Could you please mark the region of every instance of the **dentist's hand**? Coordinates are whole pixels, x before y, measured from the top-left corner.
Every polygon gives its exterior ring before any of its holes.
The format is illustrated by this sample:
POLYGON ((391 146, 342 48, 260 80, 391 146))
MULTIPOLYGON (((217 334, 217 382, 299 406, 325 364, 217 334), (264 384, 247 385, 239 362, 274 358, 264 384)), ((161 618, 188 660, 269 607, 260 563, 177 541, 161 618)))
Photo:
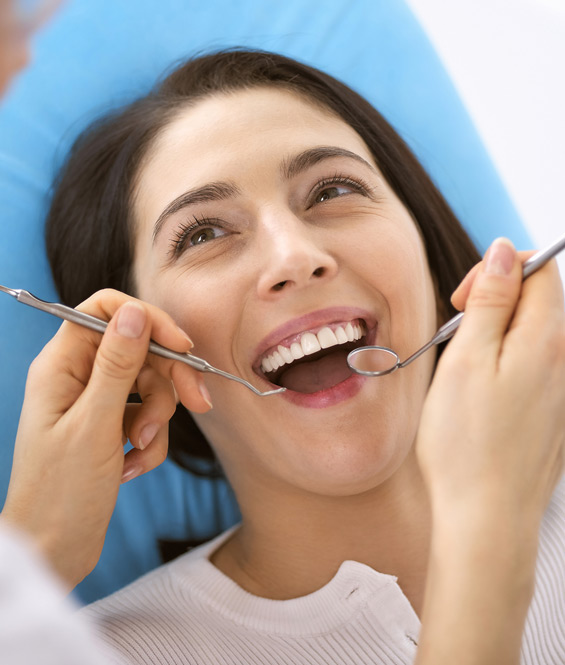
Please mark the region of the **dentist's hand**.
POLYGON ((187 352, 193 344, 166 313, 117 291, 100 291, 76 309, 110 321, 103 336, 80 326, 65 322, 30 367, 16 444, 11 480, 2 518, 22 529, 34 538, 63 579, 74 586, 96 566, 121 483, 153 469, 165 459, 168 445, 168 422, 176 407, 176 393, 186 407, 196 412, 206 412, 210 407, 201 375, 184 364, 147 354, 150 339, 179 352, 187 352), (142 404, 125 404, 131 392, 140 393, 142 404), (128 437, 135 447, 124 456, 123 447, 128 437))
POLYGON ((442 504, 465 503, 469 499, 501 499, 514 502, 523 523, 528 517, 534 524, 541 519, 555 485, 562 474, 565 438, 565 321, 563 289, 555 261, 550 262, 522 283, 522 262, 534 252, 517 254, 508 241, 500 240, 491 248, 484 261, 472 270, 453 296, 454 306, 465 311, 465 317, 458 332, 441 357, 426 401, 418 439, 418 452, 433 500, 442 504))
POLYGON ((461 653, 461 645, 474 645, 466 650, 465 665, 519 663, 522 632, 534 585, 536 555, 541 520, 557 482, 563 475, 565 435, 565 321, 562 284, 553 260, 522 283, 521 259, 508 241, 496 241, 481 264, 472 271, 452 297, 455 306, 466 311, 464 320, 440 359, 423 410, 416 450, 430 497, 433 526, 421 641, 417 665, 453 663, 461 653), (434 650, 434 644, 442 644, 443 660, 434 650))

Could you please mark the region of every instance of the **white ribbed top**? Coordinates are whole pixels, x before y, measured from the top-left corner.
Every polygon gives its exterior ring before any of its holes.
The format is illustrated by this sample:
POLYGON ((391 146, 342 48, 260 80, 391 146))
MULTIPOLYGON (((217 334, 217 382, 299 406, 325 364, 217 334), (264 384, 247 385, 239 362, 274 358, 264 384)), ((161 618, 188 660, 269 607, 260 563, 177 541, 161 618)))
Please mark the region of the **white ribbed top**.
MULTIPOLYGON (((153 665, 208 664, 233 665, 332 665, 397 665, 413 663, 421 623, 393 577, 382 574, 363 564, 346 560, 330 582, 316 592, 297 599, 279 601, 256 597, 243 590, 210 562, 209 555, 231 534, 230 530, 209 543, 148 574, 128 587, 84 610, 99 624, 102 635, 129 663, 153 665)), ((561 482, 546 515, 541 532, 536 590, 527 621, 522 653, 522 665, 565 665, 565 482, 561 482)))

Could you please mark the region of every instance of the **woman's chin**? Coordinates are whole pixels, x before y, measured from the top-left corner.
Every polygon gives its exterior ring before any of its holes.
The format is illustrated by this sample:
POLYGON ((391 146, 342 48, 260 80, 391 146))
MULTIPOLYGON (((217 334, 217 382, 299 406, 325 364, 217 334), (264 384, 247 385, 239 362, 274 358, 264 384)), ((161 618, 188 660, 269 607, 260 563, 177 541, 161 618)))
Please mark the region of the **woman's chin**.
POLYGON ((390 439, 380 441, 378 436, 368 437, 366 432, 361 436, 349 436, 343 431, 328 431, 324 437, 321 432, 316 436, 305 438, 300 449, 293 451, 293 458, 288 458, 289 450, 285 451, 288 467, 287 477, 290 483, 307 491, 328 496, 353 496, 375 489, 393 475, 403 463, 410 450, 390 439))

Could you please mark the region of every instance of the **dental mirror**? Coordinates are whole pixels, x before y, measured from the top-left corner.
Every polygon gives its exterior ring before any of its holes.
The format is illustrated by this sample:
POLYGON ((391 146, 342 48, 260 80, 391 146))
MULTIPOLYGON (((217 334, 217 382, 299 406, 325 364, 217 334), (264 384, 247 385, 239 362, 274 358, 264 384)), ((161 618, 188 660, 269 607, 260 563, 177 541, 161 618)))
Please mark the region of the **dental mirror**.
MULTIPOLYGON (((455 334, 465 314, 461 312, 440 327, 431 340, 412 355, 405 360, 401 362, 397 353, 388 347, 378 346, 366 346, 358 348, 350 352, 347 357, 347 362, 350 368, 358 374, 370 377, 384 376, 408 365, 434 346, 450 339, 455 334)), ((523 263, 523 281, 565 248, 565 233, 548 247, 536 253, 523 263)))

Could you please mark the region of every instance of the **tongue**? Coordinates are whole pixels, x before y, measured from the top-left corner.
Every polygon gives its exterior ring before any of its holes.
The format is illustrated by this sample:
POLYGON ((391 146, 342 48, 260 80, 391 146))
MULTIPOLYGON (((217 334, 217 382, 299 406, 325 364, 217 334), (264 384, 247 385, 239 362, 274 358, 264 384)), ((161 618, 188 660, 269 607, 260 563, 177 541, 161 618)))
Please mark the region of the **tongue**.
POLYGON ((312 393, 333 387, 351 376, 352 372, 347 364, 347 352, 342 350, 330 353, 316 360, 306 361, 291 365, 280 377, 278 383, 290 390, 303 393, 312 393))

